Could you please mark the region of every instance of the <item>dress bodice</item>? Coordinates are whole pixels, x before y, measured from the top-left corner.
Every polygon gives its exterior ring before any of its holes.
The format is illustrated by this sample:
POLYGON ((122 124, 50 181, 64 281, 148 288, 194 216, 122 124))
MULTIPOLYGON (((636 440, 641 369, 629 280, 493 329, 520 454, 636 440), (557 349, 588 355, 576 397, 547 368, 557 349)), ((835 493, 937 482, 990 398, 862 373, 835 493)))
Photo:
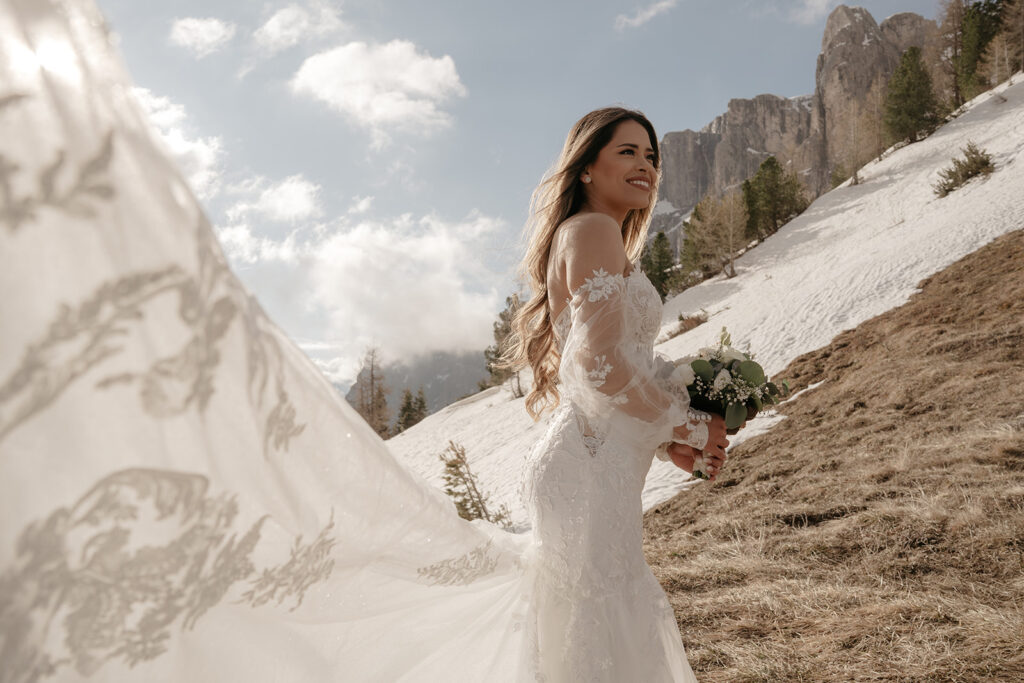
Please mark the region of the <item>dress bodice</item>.
MULTIPOLYGON (((658 291, 639 267, 634 265, 629 275, 611 275, 605 276, 610 280, 621 277, 624 281, 628 304, 625 310, 626 322, 624 329, 629 338, 626 346, 640 357, 652 357, 654 341, 660 329, 662 310, 662 302, 658 291)), ((572 311, 577 304, 573 301, 584 294, 578 291, 566 300, 566 305, 558 315, 553 324, 557 348, 561 353, 572 326, 572 311)))

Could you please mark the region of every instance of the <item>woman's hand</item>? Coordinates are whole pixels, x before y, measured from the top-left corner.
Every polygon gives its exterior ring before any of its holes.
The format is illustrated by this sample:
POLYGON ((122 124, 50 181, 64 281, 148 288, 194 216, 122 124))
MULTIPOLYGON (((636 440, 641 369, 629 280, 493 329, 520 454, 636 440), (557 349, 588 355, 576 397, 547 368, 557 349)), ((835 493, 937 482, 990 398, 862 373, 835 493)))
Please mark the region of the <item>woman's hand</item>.
MULTIPOLYGON (((668 446, 668 452, 674 464, 692 475, 695 460, 702 452, 684 444, 673 443, 668 446)), ((705 452, 703 456, 709 481, 714 481, 726 458, 724 454, 722 456, 712 455, 705 452)))
POLYGON ((673 463, 678 467, 691 474, 693 473, 693 467, 698 451, 689 446, 675 442, 673 442, 668 445, 667 451, 673 463))
MULTIPOLYGON (((703 457, 706 472, 709 480, 713 481, 726 460, 726 448, 729 444, 726 433, 726 428, 724 418, 713 414, 708 424, 708 441, 703 450, 703 457)), ((672 443, 668 448, 668 452, 675 465, 692 474, 695 459, 702 455, 702 452, 682 443, 672 443)))
MULTIPOLYGON (((724 462, 725 449, 729 444, 726 433, 725 419, 721 416, 716 414, 710 414, 710 421, 705 423, 708 429, 708 436, 707 441, 703 448, 703 452, 707 455, 719 456, 724 462)), ((686 425, 679 425, 674 430, 675 441, 685 443, 691 435, 690 427, 686 425)))
POLYGON ((710 456, 719 458, 723 463, 726 457, 725 450, 729 443, 727 438, 725 421, 723 417, 716 414, 712 414, 712 418, 708 425, 709 432, 708 441, 703 450, 706 459, 710 456))

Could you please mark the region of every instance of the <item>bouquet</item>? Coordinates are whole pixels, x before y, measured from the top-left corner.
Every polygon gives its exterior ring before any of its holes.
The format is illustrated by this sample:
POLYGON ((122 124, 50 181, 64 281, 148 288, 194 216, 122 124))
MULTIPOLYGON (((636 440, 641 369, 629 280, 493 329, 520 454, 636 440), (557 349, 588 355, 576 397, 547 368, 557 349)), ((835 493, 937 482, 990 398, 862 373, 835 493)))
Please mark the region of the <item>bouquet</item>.
MULTIPOLYGON (((749 354, 732 347, 731 336, 723 326, 717 347, 701 349, 697 356, 685 357, 674 362, 675 368, 668 379, 669 389, 680 396, 685 391, 693 408, 724 417, 728 435, 735 434, 746 422, 768 406, 778 404, 780 396, 789 394, 788 384, 783 380, 780 387, 766 376, 763 369, 749 354)), ((707 479, 702 458, 698 458, 694 465, 694 476, 707 479)))

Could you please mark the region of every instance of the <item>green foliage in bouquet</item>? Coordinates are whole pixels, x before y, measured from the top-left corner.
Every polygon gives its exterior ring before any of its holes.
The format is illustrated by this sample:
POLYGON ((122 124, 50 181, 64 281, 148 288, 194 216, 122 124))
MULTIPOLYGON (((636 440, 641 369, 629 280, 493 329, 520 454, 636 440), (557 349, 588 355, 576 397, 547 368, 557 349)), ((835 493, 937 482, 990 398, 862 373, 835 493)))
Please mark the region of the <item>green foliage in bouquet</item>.
POLYGON ((762 367, 747 354, 732 347, 731 334, 723 327, 717 347, 701 349, 700 354, 695 359, 687 359, 693 372, 693 380, 687 386, 691 404, 694 408, 723 416, 729 433, 734 433, 747 421, 763 410, 766 405, 776 405, 781 397, 789 394, 789 386, 784 380, 780 386, 769 380, 762 367))

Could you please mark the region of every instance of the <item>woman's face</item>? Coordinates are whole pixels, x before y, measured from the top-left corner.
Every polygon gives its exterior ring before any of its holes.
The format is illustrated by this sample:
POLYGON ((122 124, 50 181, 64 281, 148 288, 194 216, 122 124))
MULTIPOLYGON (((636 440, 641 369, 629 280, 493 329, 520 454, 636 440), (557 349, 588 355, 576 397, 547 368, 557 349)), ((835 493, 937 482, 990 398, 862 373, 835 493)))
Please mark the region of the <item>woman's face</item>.
POLYGON ((647 131, 639 122, 626 120, 618 124, 608 144, 600 150, 596 160, 584 170, 583 177, 590 176, 591 182, 584 185, 591 204, 628 209, 643 209, 649 205, 657 172, 654 162, 655 156, 647 131))

